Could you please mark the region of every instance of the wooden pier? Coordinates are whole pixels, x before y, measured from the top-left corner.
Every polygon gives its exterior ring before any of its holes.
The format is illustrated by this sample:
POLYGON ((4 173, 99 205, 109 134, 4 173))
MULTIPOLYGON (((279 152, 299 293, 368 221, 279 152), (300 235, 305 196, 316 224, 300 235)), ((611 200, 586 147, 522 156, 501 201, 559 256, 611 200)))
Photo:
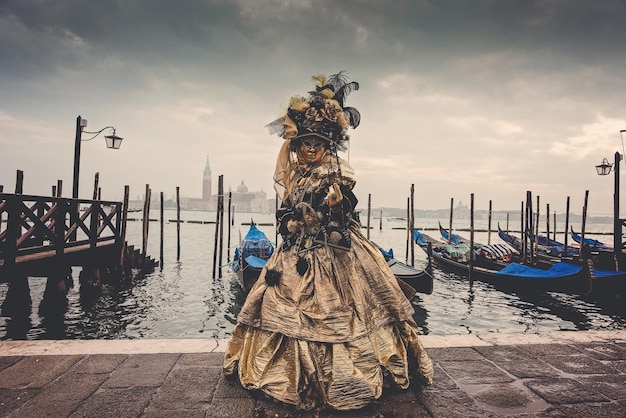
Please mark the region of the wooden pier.
POLYGON ((0 283, 9 283, 9 288, 0 310, 0 315, 18 318, 29 317, 31 301, 28 277, 46 277, 47 281, 43 299, 39 308, 41 315, 64 313, 67 306, 66 294, 73 285, 71 266, 82 266, 80 276, 81 290, 98 289, 104 280, 120 282, 131 276, 133 269, 144 272, 153 271, 157 263, 140 250, 126 244, 125 237, 127 214, 128 188, 126 188, 124 202, 62 198, 58 196, 37 196, 20 194, 18 188, 15 194, 0 193, 0 283))
POLYGON ((0 282, 8 282, 13 274, 24 274, 32 276, 45 274, 54 266, 61 264, 68 266, 82 265, 120 266, 123 261, 123 252, 125 233, 123 202, 61 198, 55 197, 0 193, 0 282))

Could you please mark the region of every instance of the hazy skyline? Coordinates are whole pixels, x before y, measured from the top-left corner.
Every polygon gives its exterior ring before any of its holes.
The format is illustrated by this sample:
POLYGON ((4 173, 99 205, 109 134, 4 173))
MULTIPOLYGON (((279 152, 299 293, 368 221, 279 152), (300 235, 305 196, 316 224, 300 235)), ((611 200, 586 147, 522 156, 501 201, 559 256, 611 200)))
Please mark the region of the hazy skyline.
POLYGON ((161 191, 171 198, 179 185, 181 196, 201 197, 202 173, 208 155, 216 192, 218 175, 223 175, 225 188, 235 189, 243 180, 251 191, 264 190, 272 197, 274 164, 282 139, 269 135, 264 126, 284 111, 290 97, 312 89, 311 75, 346 71, 362 88, 348 97, 347 104, 361 111, 362 125, 352 131, 349 158, 358 178, 355 192, 363 208, 371 192, 373 207, 405 207, 411 184, 415 184, 415 208, 429 209, 448 208, 451 200, 468 204, 474 192, 476 209, 485 210, 492 199, 494 210, 517 210, 529 189, 553 210, 564 213, 567 196, 571 197, 571 212, 580 212, 588 189, 590 215, 612 215, 613 176, 596 176, 595 165, 623 150, 619 131, 626 128, 626 51, 626 1, 356 1, 126 1, 98 2, 1 0, 0 9, 0 182, 8 193, 13 191, 16 169, 25 171, 24 193, 48 195, 58 178, 63 180, 64 196, 71 196, 75 124, 78 114, 87 119, 89 132, 112 124, 124 139, 120 151, 106 150, 103 137, 82 143, 80 197, 90 198, 94 172, 99 172, 104 199, 119 200, 127 183, 132 198, 143 195, 145 184, 150 184, 153 196, 161 191))

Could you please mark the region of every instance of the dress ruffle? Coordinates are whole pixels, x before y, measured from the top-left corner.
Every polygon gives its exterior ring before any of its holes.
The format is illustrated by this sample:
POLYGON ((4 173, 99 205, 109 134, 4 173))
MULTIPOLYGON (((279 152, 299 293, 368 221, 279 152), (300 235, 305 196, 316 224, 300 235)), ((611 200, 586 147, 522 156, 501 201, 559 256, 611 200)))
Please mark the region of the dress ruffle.
POLYGON ((433 366, 415 331, 418 327, 411 321, 383 326, 368 334, 350 342, 332 343, 302 340, 240 324, 234 328, 224 363, 224 371, 227 376, 237 372, 241 383, 245 388, 260 390, 278 400, 301 409, 310 409, 322 405, 341 410, 362 408, 382 395, 383 382, 386 378, 405 390, 409 385, 409 365, 416 362, 419 373, 425 382, 432 383, 433 366))
POLYGON ((433 370, 432 364, 418 337, 418 328, 413 319, 414 310, 402 291, 379 250, 354 226, 349 229, 352 243, 349 251, 321 245, 299 254, 293 248, 285 251, 280 248, 273 254, 248 296, 240 313, 225 356, 224 370, 227 375, 237 372, 243 386, 250 389, 258 389, 279 400, 303 409, 326 405, 336 409, 358 409, 382 395, 384 375, 403 389, 409 386, 409 370, 415 371, 428 383, 432 382, 433 370), (268 285, 265 280, 268 269, 281 274, 277 284, 268 285), (302 274, 298 273, 296 265, 299 257, 306 258, 308 269, 302 274))

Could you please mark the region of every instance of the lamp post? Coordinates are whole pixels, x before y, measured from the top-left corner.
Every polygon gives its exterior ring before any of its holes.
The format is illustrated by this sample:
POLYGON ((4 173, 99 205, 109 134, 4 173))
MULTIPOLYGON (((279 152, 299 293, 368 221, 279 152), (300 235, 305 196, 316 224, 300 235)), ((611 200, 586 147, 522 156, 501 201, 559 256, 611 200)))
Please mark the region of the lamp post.
POLYGON ((87 124, 87 120, 78 115, 76 122, 75 144, 74 159, 73 182, 72 198, 77 199, 78 197, 79 181, 80 155, 81 149, 81 141, 90 141, 96 137, 106 129, 111 129, 111 134, 105 136, 106 146, 111 149, 119 149, 123 138, 116 135, 114 127, 108 126, 98 131, 92 132, 83 131, 87 124), (82 134, 84 133, 94 135, 87 139, 82 139, 82 134))
MULTIPOLYGON (((614 193, 613 197, 614 203, 614 224, 613 239, 614 257, 616 270, 620 271, 620 265, 622 253, 622 222, 619 209, 620 203, 620 162, 622 158, 620 153, 616 152, 614 156, 614 164, 610 164, 606 158, 603 159, 602 163, 596 166, 597 174, 600 175, 609 175, 612 168, 614 172, 614 193)), ((626 130, 620 130, 620 135, 623 144, 623 133, 626 133, 626 130)))

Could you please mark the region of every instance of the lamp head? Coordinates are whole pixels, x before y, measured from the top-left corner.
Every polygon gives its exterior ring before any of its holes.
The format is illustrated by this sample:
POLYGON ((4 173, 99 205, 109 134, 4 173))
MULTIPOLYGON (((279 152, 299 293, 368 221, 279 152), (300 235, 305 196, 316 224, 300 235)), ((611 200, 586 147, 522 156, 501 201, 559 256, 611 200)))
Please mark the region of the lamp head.
POLYGON ((106 144, 107 148, 114 149, 119 149, 121 145, 123 138, 118 136, 114 132, 110 135, 105 136, 106 144))
POLYGON ((605 157, 600 165, 596 165, 597 174, 602 176, 610 174, 611 171, 613 167, 613 163, 611 165, 605 157))

